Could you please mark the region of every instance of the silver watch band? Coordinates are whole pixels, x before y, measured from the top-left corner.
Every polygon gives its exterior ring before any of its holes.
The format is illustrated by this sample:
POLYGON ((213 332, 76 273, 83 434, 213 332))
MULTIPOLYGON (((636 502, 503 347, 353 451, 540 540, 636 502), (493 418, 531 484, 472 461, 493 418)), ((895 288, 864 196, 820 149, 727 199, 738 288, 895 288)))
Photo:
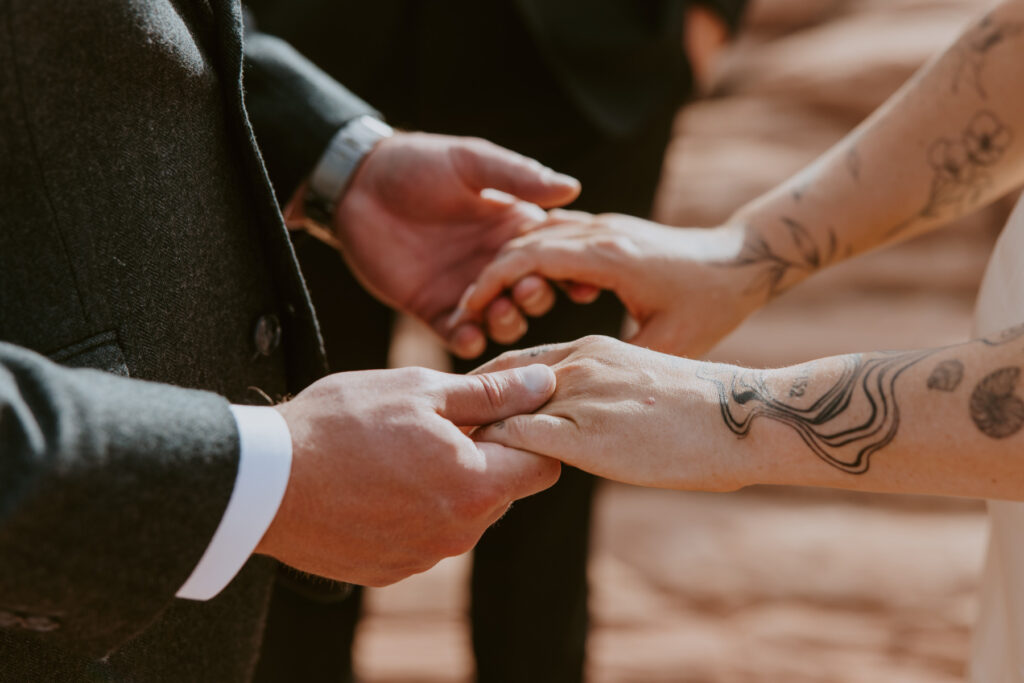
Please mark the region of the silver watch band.
POLYGON ((394 130, 385 123, 369 115, 363 115, 352 120, 340 129, 331 140, 316 166, 310 179, 309 192, 306 203, 316 205, 317 212, 323 212, 330 216, 341 193, 347 185, 359 164, 379 141, 394 134, 394 130))

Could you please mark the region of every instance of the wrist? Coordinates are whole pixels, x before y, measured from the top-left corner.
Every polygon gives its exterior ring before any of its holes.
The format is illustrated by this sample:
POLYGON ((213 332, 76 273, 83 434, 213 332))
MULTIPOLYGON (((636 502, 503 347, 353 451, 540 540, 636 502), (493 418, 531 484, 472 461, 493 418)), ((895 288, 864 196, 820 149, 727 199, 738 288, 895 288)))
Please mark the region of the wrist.
POLYGON ((713 484, 705 489, 715 491, 735 491, 749 486, 782 483, 780 465, 778 461, 778 439, 784 435, 776 434, 772 420, 752 419, 743 407, 753 383, 778 381, 767 376, 774 371, 759 371, 717 363, 699 362, 690 385, 695 389, 684 414, 693 415, 698 421, 691 433, 683 434, 681 442, 692 448, 695 439, 699 439, 697 450, 710 471, 703 473, 702 479, 713 484))
POLYGON ((725 290, 730 292, 731 304, 743 320, 773 298, 765 296, 759 280, 764 278, 764 264, 751 263, 751 245, 757 243, 761 236, 758 230, 749 222, 741 218, 733 217, 727 222, 711 230, 715 243, 715 255, 713 262, 726 279, 725 290))
POLYGON ((747 219, 738 224, 742 240, 740 249, 733 260, 725 264, 735 269, 738 281, 750 305, 757 308, 789 290, 825 266, 836 260, 838 247, 834 233, 830 230, 822 234, 812 233, 804 223, 792 217, 783 216, 773 219, 747 219))
POLYGON ((333 225, 336 207, 343 199, 359 169, 380 142, 394 135, 395 131, 384 122, 371 116, 365 115, 351 120, 334 135, 312 172, 304 198, 305 214, 322 225, 333 225))
POLYGON ((290 473, 286 487, 275 514, 253 552, 257 554, 268 556, 279 559, 283 556, 280 551, 284 546, 287 533, 288 522, 297 484, 298 466, 300 455, 295 438, 294 425, 289 421, 287 411, 282 409, 286 404, 281 404, 270 407, 281 415, 288 429, 291 440, 291 450, 290 473))
POLYGON ((724 419, 724 405, 731 397, 732 386, 731 377, 739 369, 719 363, 678 359, 683 366, 676 385, 682 389, 676 393, 680 400, 673 406, 672 414, 686 417, 672 421, 675 426, 674 441, 678 446, 672 458, 678 469, 674 474, 675 484, 671 487, 685 490, 700 490, 716 492, 734 491, 759 483, 760 464, 763 460, 757 441, 746 436, 739 436, 729 429, 724 419))

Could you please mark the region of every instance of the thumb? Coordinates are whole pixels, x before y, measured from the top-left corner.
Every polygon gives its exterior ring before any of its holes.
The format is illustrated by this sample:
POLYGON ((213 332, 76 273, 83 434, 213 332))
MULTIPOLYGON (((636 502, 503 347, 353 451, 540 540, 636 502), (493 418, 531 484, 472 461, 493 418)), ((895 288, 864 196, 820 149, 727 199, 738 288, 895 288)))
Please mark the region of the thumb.
POLYGON ((449 375, 450 380, 443 389, 438 407, 438 413, 458 426, 474 426, 485 425, 517 415, 530 413, 541 407, 553 395, 556 383, 554 372, 546 365, 535 364, 506 371, 465 376, 449 375))
POLYGON ((468 140, 462 145, 453 149, 452 154, 464 182, 478 191, 490 188, 501 191, 525 201, 547 208, 562 206, 577 198, 581 189, 579 181, 567 175, 556 172, 531 159, 484 140, 468 140))

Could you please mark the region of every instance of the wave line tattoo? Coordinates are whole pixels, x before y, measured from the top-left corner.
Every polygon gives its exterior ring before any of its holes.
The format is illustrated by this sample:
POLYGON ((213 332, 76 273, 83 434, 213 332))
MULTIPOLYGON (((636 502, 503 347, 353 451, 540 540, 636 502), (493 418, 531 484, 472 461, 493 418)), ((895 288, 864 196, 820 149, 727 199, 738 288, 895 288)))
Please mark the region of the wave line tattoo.
POLYGON ((952 207, 960 208, 978 202, 983 192, 993 184, 987 169, 1001 161, 1014 140, 1013 132, 990 110, 983 110, 976 113, 961 134, 960 139, 940 138, 932 142, 928 149, 928 164, 932 167, 933 175, 928 199, 924 207, 913 216, 889 230, 886 236, 892 236, 905 230, 920 218, 936 218, 946 209, 952 207))
POLYGON ((776 421, 792 428, 817 457, 833 467, 850 474, 865 474, 869 469, 871 456, 889 444, 896 436, 900 422, 900 412, 895 393, 896 383, 903 372, 935 352, 925 350, 914 352, 887 353, 866 358, 860 355, 845 357, 842 375, 820 393, 807 386, 803 396, 795 397, 790 393, 788 400, 777 397, 767 383, 763 372, 738 368, 698 372, 698 377, 715 385, 718 390, 721 414, 727 428, 740 438, 747 437, 754 422, 760 418, 776 421))

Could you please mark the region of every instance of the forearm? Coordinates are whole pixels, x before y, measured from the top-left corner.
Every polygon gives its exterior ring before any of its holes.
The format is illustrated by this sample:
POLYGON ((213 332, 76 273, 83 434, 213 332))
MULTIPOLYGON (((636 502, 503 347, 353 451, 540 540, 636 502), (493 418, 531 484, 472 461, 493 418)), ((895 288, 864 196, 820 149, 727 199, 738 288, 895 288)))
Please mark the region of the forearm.
POLYGON ((857 490, 1024 500, 1024 401, 1017 394, 1024 343, 1024 328, 1016 328, 994 338, 941 349, 840 356, 788 368, 760 371, 703 363, 696 374, 696 381, 709 389, 712 449, 725 455, 741 484, 786 484, 830 487, 857 490))
POLYGON ((226 400, 213 394, 124 378, 105 373, 60 367, 29 351, 0 342, 0 542, 0 601, 29 613, 58 615, 62 626, 48 637, 98 657, 132 636, 167 605, 189 575, 217 527, 231 493, 238 462, 238 434, 226 400))
POLYGON ((992 201, 1024 181, 1024 92, 1019 86, 1024 75, 1024 1, 1014 0, 1001 3, 991 12, 969 26, 952 47, 929 64, 864 123, 813 164, 787 182, 738 211, 733 222, 747 227, 747 239, 737 258, 726 265, 739 269, 753 292, 770 298, 821 268, 849 256, 935 228, 992 201))

